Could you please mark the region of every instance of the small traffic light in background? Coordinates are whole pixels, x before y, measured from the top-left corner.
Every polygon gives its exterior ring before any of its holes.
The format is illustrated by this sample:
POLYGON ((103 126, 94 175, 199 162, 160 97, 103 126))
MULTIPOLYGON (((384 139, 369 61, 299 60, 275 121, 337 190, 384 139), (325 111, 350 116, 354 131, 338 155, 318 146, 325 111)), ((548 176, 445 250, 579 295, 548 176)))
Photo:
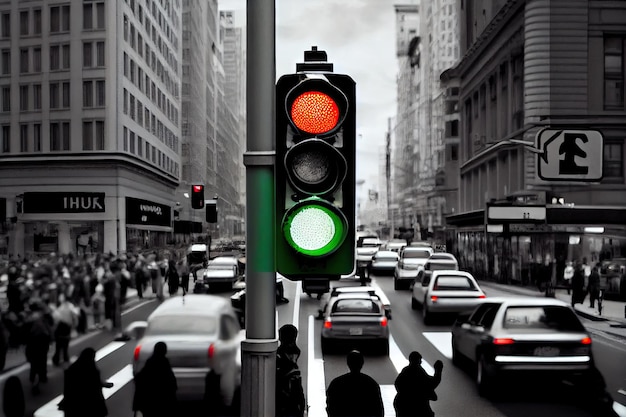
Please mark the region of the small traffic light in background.
POLYGON ((191 205, 193 209, 200 209, 204 208, 205 204, 204 197, 204 185, 192 185, 191 200, 191 205))
POLYGON ((217 200, 208 200, 206 206, 206 222, 211 223, 217 223, 218 219, 218 217, 217 200))
POLYGON ((313 47, 312 51, 305 52, 305 63, 297 66, 298 73, 281 76, 276 85, 276 156, 275 179, 276 201, 276 270, 288 278, 296 280, 312 277, 326 277, 339 279, 340 275, 353 273, 355 257, 355 83, 350 76, 332 73, 332 64, 326 62, 326 53, 313 47))

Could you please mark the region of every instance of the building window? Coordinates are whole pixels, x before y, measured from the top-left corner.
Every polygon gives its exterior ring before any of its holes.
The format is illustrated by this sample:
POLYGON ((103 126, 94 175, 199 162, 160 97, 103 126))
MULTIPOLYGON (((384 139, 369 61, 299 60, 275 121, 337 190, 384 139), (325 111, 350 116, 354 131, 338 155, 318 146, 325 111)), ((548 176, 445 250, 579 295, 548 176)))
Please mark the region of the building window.
POLYGON ((58 45, 53 45, 51 46, 50 47, 50 70, 58 70, 60 66, 60 46, 58 45))
POLYGON ((100 42, 96 42, 96 66, 101 67, 105 66, 105 43, 106 42, 102 41, 100 42))
POLYGON ((28 73, 29 71, 29 52, 28 48, 22 48, 24 49, 20 49, 20 73, 28 73))
POLYGON ((5 38, 9 38, 11 35, 11 27, 10 25, 11 21, 11 17, 9 12, 2 14, 2 29, 1 27, 2 33, 2 37, 5 38))
POLYGON ((41 96, 41 84, 34 84, 33 87, 33 109, 37 110, 41 109, 41 105, 42 101, 41 96))
POLYGON ((10 110, 11 96, 10 86, 3 86, 2 89, 2 111, 7 112, 11 111, 10 110))
POLYGON ((70 30, 70 5, 65 5, 63 6, 56 6, 50 7, 50 33, 67 32, 70 30))
POLYGON ((65 108, 69 108, 70 106, 70 82, 63 82, 62 87, 62 107, 65 108))
POLYGON ((41 124, 38 124, 38 123, 33 125, 33 151, 36 152, 40 152, 42 151, 41 142, 41 124))
POLYGON ((37 35, 41 34, 42 28, 42 20, 41 9, 36 9, 34 10, 33 11, 33 32, 36 36, 37 35))
POLYGON ((49 96, 50 100, 50 109, 55 109, 59 108, 59 84, 57 83, 51 83, 49 87, 50 87, 50 92, 49 96))
POLYGON ((83 8, 83 29, 84 29, 88 30, 93 28, 93 7, 92 3, 84 3, 83 8))
POLYGON ((92 43, 90 42, 87 42, 83 43, 83 66, 84 68, 88 68, 92 67, 92 43))
POLYGON ((9 74, 11 73, 11 69, 10 50, 8 49, 3 49, 2 52, 2 74, 9 74))
POLYGON ((96 3, 96 27, 99 29, 104 29, 105 27, 105 11, 104 2, 100 2, 96 3))
POLYGON ((105 98, 105 81, 103 80, 97 80, 95 84, 96 90, 96 95, 95 93, 96 100, 96 104, 94 104, 98 107, 102 107, 106 105, 105 98))
POLYGON ((20 88, 20 111, 28 111, 29 109, 29 86, 27 85, 21 85, 20 88))
POLYGON ((21 124, 20 127, 20 152, 28 152, 28 125, 26 124, 21 124))
POLYGON ((604 144, 603 161, 603 179, 607 179, 623 181, 624 175, 624 162, 623 143, 619 142, 608 142, 604 144))
POLYGON ((83 84, 83 107, 93 107, 93 81, 84 81, 83 84))
POLYGON ((123 129, 123 149, 124 151, 128 151, 128 129, 129 128, 125 127, 123 129))
POLYGON ((25 36, 29 35, 29 12, 26 10, 20 12, 20 34, 21 36, 25 36))
POLYGON ((95 122, 95 136, 96 142, 95 146, 96 150, 104 150, 105 127, 104 121, 99 120, 95 122))
POLYGON ((33 48, 33 72, 37 72, 35 73, 41 72, 41 49, 40 47, 37 47, 33 48))
POLYGON ((62 68, 65 69, 69 69, 71 60, 70 57, 70 45, 65 43, 62 47, 63 63, 62 68))
POLYGON ((2 153, 9 153, 10 151, 10 137, 11 139, 10 130, 10 126, 8 125, 3 125, 2 128, 2 140, 1 149, 2 153))
POLYGON ((70 151, 70 122, 54 122, 50 124, 50 151, 70 151))
POLYGON ((624 58, 624 46, 626 42, 626 37, 605 37, 604 42, 604 110, 624 110, 625 81, 624 58))
POLYGON ((128 92, 125 88, 123 91, 123 114, 128 114, 128 92))
POLYGON ((83 150, 87 151, 92 150, 93 150, 93 122, 91 121, 84 121, 83 124, 83 130, 82 134, 83 138, 83 150))
POLYGON ((137 136, 137 154, 139 157, 143 157, 143 140, 141 136, 137 136))
POLYGON ((132 131, 130 131, 129 140, 129 152, 133 154, 135 153, 135 143, 136 145, 135 137, 135 133, 132 131))

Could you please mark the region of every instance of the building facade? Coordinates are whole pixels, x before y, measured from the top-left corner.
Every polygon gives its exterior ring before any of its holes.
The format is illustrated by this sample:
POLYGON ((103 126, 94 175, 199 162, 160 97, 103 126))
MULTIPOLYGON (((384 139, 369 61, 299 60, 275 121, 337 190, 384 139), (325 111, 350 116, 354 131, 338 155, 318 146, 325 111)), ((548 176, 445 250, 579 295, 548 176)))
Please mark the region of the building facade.
MULTIPOLYGON (((461 120, 458 212, 446 218, 454 228, 448 235, 448 246, 459 256, 460 266, 479 275, 509 282, 560 281, 566 261, 585 261, 590 264, 626 257, 626 238, 625 125, 626 107, 624 91, 626 72, 626 3, 619 1, 588 1, 509 0, 464 2, 461 11, 461 61, 441 76, 445 84, 458 85, 461 120), (591 129, 601 133, 603 140, 590 144, 596 151, 570 158, 564 136, 555 135, 553 148, 541 138, 542 129, 555 129, 562 132, 591 129), (602 166, 601 179, 572 178, 563 166, 570 163, 586 172, 595 165, 602 166), (547 176, 540 171, 547 161, 554 161, 559 175, 547 176)), ((576 147, 585 145, 583 138, 576 147)))
POLYGON ((0 110, 0 254, 24 255, 54 252, 121 252, 165 245, 172 232, 173 197, 181 175, 180 87, 181 67, 181 0, 65 1, 6 1, 0 1, 0 88, 2 95, 0 110))

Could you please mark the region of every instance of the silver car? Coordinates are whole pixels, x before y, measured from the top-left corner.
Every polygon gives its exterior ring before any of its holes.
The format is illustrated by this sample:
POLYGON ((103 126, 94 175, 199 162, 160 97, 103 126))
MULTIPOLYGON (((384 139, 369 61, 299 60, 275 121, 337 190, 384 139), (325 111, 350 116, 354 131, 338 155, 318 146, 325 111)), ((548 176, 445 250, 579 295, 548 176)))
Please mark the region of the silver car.
POLYGON ((506 375, 519 377, 525 380, 538 380, 550 377, 566 378, 575 383, 584 383, 593 367, 592 340, 570 305, 557 299, 542 297, 492 297, 484 300, 470 315, 458 320, 452 328, 452 343, 453 361, 457 366, 464 360, 469 360, 476 368, 476 380, 480 395, 490 395, 498 386, 508 386, 499 381, 506 375))
POLYGON ((325 315, 321 333, 321 346, 324 353, 328 352, 334 345, 340 343, 351 349, 354 345, 366 343, 375 343, 381 353, 385 354, 389 353, 389 334, 388 321, 382 303, 378 297, 360 293, 348 294, 339 295, 328 308, 325 315))
POLYGON ((394 289, 397 290, 404 288, 408 288, 410 285, 416 278, 420 269, 423 268, 429 258, 433 253, 432 248, 426 247, 406 247, 401 251, 399 260, 394 271, 394 289))
POLYGON ((399 258, 398 253, 393 251, 379 251, 372 257, 372 261, 370 267, 370 273, 379 274, 392 274, 398 262, 399 258))
POLYGON ((152 354, 156 343, 161 341, 167 344, 167 355, 178 384, 177 397, 184 399, 202 399, 206 389, 219 390, 224 405, 230 406, 241 384, 241 343, 245 337, 235 313, 227 300, 218 296, 203 294, 188 294, 167 299, 152 312, 146 321, 132 323, 127 331, 139 339, 134 350, 133 361, 133 376, 138 373, 152 354), (219 381, 219 387, 205 387, 205 380, 209 372, 220 378, 209 378, 219 381))

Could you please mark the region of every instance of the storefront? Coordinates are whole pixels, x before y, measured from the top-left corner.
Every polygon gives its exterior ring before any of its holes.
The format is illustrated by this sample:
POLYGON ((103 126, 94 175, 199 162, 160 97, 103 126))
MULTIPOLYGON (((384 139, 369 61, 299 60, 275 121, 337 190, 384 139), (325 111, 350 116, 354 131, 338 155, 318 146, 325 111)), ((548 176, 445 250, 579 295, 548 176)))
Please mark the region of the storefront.
POLYGON ((155 248, 164 248, 172 238, 172 214, 170 206, 146 200, 126 196, 125 201, 126 225, 126 237, 125 244, 127 252, 140 252, 155 248))

